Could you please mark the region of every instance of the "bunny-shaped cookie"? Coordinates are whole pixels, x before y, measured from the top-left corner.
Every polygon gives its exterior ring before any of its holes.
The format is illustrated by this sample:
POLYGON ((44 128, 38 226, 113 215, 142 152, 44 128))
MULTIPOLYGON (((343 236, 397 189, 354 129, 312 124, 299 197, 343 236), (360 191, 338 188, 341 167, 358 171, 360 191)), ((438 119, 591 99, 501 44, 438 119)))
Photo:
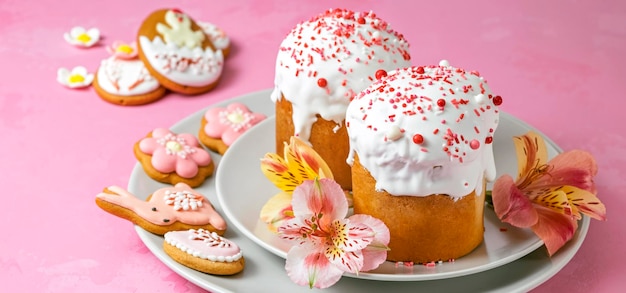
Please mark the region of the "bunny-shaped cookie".
POLYGON ((138 198, 123 188, 116 186, 110 186, 96 196, 96 204, 105 211, 117 216, 128 220, 157 235, 162 235, 169 231, 175 231, 193 229, 205 229, 222 235, 226 229, 226 221, 216 212, 211 203, 185 183, 179 183, 174 186, 158 189, 144 201, 138 198))

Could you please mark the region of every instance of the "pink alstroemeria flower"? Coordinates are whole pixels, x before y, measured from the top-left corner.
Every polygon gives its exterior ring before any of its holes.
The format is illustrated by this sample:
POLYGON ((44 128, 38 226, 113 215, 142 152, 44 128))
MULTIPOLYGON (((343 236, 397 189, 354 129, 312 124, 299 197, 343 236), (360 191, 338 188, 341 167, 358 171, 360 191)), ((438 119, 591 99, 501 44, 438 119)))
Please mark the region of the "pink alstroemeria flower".
POLYGON ((495 212, 502 221, 517 227, 525 228, 530 227, 538 237, 543 240, 548 250, 551 256, 573 237, 582 213, 599 220, 606 220, 606 211, 605 206, 596 196, 596 189, 593 179, 597 172, 597 165, 592 155, 587 152, 579 150, 573 150, 559 154, 551 160, 547 160, 547 149, 541 136, 532 131, 520 137, 514 137, 518 161, 518 178, 514 181, 510 175, 504 175, 497 179, 493 186, 492 197, 495 212))
POLYGON ((292 202, 294 218, 288 220, 278 229, 280 237, 295 242, 288 253, 285 268, 292 281, 299 285, 307 285, 311 288, 326 288, 336 283, 341 277, 344 272, 359 273, 377 268, 386 259, 390 237, 388 229, 383 222, 368 215, 353 215, 346 219, 348 211, 348 203, 343 190, 333 179, 324 178, 305 181, 294 190, 292 202))
POLYGON ((113 56, 117 59, 131 60, 137 57, 138 51, 136 42, 128 43, 121 41, 114 41, 111 45, 106 47, 106 50, 113 56))
POLYGON ((262 209, 260 215, 261 220, 266 223, 271 231, 275 232, 282 222, 293 217, 293 213, 291 205, 293 190, 305 181, 317 178, 334 178, 330 169, 323 159, 308 145, 300 139, 296 137, 291 137, 289 144, 285 144, 284 153, 282 157, 277 154, 271 153, 266 154, 261 161, 261 168, 264 175, 282 191, 269 199, 262 209))

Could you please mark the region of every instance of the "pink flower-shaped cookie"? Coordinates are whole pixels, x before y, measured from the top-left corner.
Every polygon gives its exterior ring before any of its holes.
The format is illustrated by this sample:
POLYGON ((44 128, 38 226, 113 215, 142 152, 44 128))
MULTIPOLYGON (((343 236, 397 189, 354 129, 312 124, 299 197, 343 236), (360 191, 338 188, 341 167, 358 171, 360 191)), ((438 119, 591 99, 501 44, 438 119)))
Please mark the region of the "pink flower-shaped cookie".
POLYGON ((207 122, 204 128, 205 133, 210 137, 215 138, 220 138, 228 147, 240 136, 246 131, 267 117, 260 113, 254 113, 247 108, 244 104, 238 103, 233 103, 224 108, 211 108, 205 113, 204 118, 207 122))
POLYGON ((183 134, 176 134, 164 128, 158 128, 152 131, 152 137, 147 137, 141 140, 139 144, 139 149, 144 153, 152 156, 151 161, 152 166, 158 171, 162 173, 169 173, 174 172, 184 178, 192 178, 198 174, 199 167, 211 165, 211 156, 200 146, 197 139, 193 135, 185 133, 183 134))

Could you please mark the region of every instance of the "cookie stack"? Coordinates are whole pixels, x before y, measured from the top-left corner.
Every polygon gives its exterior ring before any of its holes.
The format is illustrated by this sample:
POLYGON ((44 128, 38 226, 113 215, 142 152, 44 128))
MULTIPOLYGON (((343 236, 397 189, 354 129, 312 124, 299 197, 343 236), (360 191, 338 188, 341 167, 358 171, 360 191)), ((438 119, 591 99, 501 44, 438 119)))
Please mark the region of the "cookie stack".
POLYGON ((196 95, 210 91, 218 84, 224 65, 224 60, 230 50, 230 41, 221 29, 209 23, 194 21, 189 15, 178 9, 162 9, 154 12, 145 19, 138 30, 136 41, 129 44, 116 42, 107 49, 112 56, 102 61, 94 80, 94 87, 99 96, 106 101, 121 105, 141 105, 156 101, 161 98, 169 91, 187 95, 196 95))

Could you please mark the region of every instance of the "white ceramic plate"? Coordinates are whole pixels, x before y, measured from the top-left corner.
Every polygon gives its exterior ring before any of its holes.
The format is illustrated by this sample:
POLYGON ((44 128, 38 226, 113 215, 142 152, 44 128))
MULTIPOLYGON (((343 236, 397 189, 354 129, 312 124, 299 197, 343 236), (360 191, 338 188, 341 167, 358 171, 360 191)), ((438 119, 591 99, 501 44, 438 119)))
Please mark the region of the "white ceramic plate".
MULTIPOLYGON (((295 286, 285 274, 283 256, 286 250, 282 244, 258 222, 258 211, 267 198, 275 193, 276 189, 261 175, 259 160, 265 152, 272 152, 273 133, 268 133, 273 127, 272 119, 268 119, 241 138, 241 141, 232 146, 222 162, 220 156, 212 155, 218 166, 216 176, 208 180, 197 190, 205 195, 226 218, 229 226, 225 236, 239 244, 246 259, 246 266, 243 272, 234 276, 221 277, 206 274, 184 267, 168 257, 162 250, 163 238, 136 227, 138 235, 148 248, 165 264, 184 278, 205 289, 220 292, 312 292, 308 287, 295 286), (216 180, 218 180, 221 192, 219 202, 216 194, 216 180), (250 162, 243 164, 245 158, 255 158, 250 162), (247 193, 229 193, 234 190, 241 190, 247 193), (248 148, 250 142, 258 148, 248 148), (246 189, 228 189, 233 186, 246 189), (232 181, 234 185, 224 185, 232 181)), ((536 287, 561 270, 573 257, 585 238, 589 225, 589 218, 584 216, 573 239, 550 259, 544 248, 534 249, 542 245, 531 233, 501 224, 492 213, 487 213, 486 222, 494 228, 486 231, 484 244, 471 254, 452 263, 444 263, 431 268, 420 266, 397 269, 390 263, 373 272, 360 275, 363 279, 345 277, 325 292, 343 292, 355 290, 362 292, 379 292, 385 290, 436 290, 440 292, 460 291, 469 292, 485 291, 500 292, 524 292, 536 287), (421 279, 425 281, 393 282, 384 282, 371 279, 403 281, 421 279), (499 227, 507 227, 507 232, 500 232, 499 227)), ((516 166, 511 136, 520 135, 529 130, 539 131, 517 119, 503 112, 494 144, 499 173, 515 173, 516 166)), ((138 163, 131 173, 128 189, 136 195, 145 197, 157 189, 166 186, 149 178, 138 163)), ((273 116, 274 106, 269 99, 269 90, 249 94, 214 105, 222 107, 236 101, 246 104, 253 110, 273 116)), ((171 128, 175 132, 197 133, 202 115, 206 108, 185 118, 171 128)), ((551 156, 556 154, 560 149, 546 137, 551 156)))

